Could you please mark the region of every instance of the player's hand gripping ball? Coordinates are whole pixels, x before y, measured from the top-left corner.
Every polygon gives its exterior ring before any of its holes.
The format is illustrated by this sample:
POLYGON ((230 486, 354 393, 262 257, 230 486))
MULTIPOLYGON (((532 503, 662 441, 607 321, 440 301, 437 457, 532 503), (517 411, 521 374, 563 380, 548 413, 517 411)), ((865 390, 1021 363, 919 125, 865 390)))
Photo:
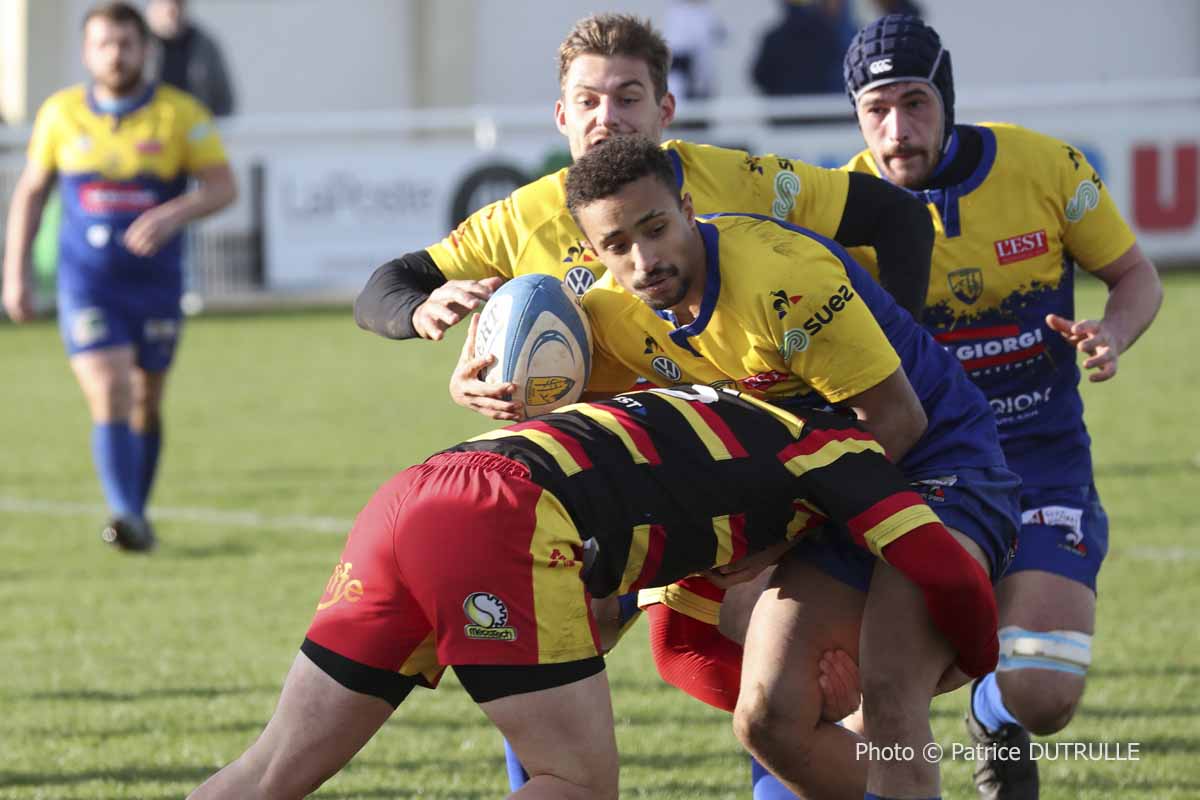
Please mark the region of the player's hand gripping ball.
POLYGON ((490 383, 516 383, 527 416, 535 416, 578 401, 587 384, 590 373, 592 349, 590 326, 576 294, 561 281, 551 275, 531 274, 517 277, 507 282, 494 293, 482 311, 475 342, 475 356, 495 355, 495 361, 482 374, 482 379, 490 383))

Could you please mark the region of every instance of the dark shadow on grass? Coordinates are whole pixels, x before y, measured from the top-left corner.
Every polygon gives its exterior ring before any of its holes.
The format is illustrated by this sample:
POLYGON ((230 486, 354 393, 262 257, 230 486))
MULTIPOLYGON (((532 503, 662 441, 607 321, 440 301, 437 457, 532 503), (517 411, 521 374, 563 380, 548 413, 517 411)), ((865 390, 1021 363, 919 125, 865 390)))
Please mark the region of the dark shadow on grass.
POLYGON ((211 699, 228 696, 279 692, 278 686, 261 687, 185 687, 148 689, 143 691, 128 692, 88 689, 68 690, 49 692, 33 692, 23 696, 28 699, 37 700, 95 702, 137 702, 151 700, 186 698, 211 699))
POLYGON ((1089 672, 1089 680, 1159 677, 1177 677, 1181 676, 1200 677, 1200 665, 1192 665, 1172 665, 1155 667, 1107 668, 1102 667, 1094 669, 1089 672))
POLYGON ((231 538, 221 542, 204 545, 178 545, 171 543, 160 549, 161 554, 165 559, 198 560, 216 558, 229 558, 250 555, 256 552, 256 548, 247 543, 244 538, 235 539, 231 538))
POLYGON ((1084 705, 1077 714, 1077 719, 1137 719, 1200 718, 1200 706, 1192 706, 1186 705, 1171 707, 1095 707, 1084 705))
POLYGON ((207 766, 144 767, 114 768, 65 772, 57 770, 53 773, 21 772, 0 769, 0 786, 65 786, 97 781, 116 781, 123 785, 145 782, 174 781, 189 781, 198 784, 215 772, 215 767, 207 766))

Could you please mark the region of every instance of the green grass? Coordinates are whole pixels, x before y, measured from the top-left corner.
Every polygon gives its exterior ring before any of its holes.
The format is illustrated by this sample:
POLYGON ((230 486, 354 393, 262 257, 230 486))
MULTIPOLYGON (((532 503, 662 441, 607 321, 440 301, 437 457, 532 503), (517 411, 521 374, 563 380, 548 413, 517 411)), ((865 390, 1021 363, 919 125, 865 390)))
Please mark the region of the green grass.
MULTIPOLYGON (((391 473, 490 424, 450 404, 445 384, 462 336, 441 345, 388 343, 356 330, 346 311, 195 319, 187 329, 168 394, 163 465, 154 501, 162 547, 150 558, 122 556, 99 543, 101 497, 87 450, 89 423, 51 323, 0 328, 0 359, 7 379, 0 418, 0 619, 0 798, 169 798, 181 796, 245 748, 262 729, 342 543, 341 527, 391 473), (181 508, 260 513, 264 523, 188 518, 181 508)), ((1043 762, 1043 798, 1200 797, 1200 650, 1190 612, 1200 600, 1200 545, 1192 502, 1200 482, 1200 432, 1190 410, 1200 379, 1194 308, 1200 308, 1200 274, 1169 275, 1166 305, 1155 328, 1123 360, 1115 382, 1084 387, 1102 492, 1111 517, 1113 545, 1102 576, 1095 666, 1082 711, 1057 741, 1140 743, 1139 762, 1043 762)), ((748 771, 724 716, 658 681, 643 636, 635 630, 610 658, 625 797, 748 798, 748 771)), ((366 749, 318 795, 327 798, 490 798, 504 795, 499 737, 449 676, 438 692, 417 692, 366 749)), ((964 743, 961 691, 934 704, 934 729, 941 744, 964 743)), ((969 797, 970 764, 945 764, 945 797, 969 797)), ((1086 280, 1080 305, 1095 314, 1103 295, 1086 280)))

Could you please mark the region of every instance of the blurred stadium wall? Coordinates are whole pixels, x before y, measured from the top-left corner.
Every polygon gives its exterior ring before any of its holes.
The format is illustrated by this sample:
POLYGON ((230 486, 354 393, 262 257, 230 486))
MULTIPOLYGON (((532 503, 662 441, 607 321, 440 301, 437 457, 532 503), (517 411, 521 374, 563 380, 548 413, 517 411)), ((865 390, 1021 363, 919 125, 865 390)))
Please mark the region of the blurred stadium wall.
MULTIPOLYGON (((553 55, 560 38, 576 19, 601 7, 583 0, 346 0, 190 0, 191 16, 221 41, 235 80, 240 114, 221 125, 243 187, 238 204, 194 229, 188 269, 193 290, 210 304, 350 299, 381 261, 438 240, 469 211, 566 162, 563 141, 552 125, 550 110, 557 93, 553 55)), ((1089 0, 1012 0, 1002 3, 925 0, 921 3, 954 54, 960 120, 1016 121, 1068 140, 1088 152, 1151 255, 1162 265, 1200 263, 1200 3, 1156 0, 1098 6, 1089 0)), ((687 137, 838 166, 861 146, 844 96, 766 103, 750 89, 749 66, 761 33, 779 14, 779 3, 711 0, 730 31, 720 56, 720 97, 707 107, 692 105, 686 113, 713 121, 709 128, 687 137), (811 120, 793 128, 766 125, 766 117, 787 115, 811 120)), ((0 0, 0 112, 11 126, 0 130, 0 199, 6 199, 22 162, 29 118, 49 93, 84 76, 78 63, 79 23, 89 3, 82 0, 0 0)), ((605 5, 661 20, 666 0, 605 5)), ((861 20, 869 19, 872 3, 853 0, 861 20)))

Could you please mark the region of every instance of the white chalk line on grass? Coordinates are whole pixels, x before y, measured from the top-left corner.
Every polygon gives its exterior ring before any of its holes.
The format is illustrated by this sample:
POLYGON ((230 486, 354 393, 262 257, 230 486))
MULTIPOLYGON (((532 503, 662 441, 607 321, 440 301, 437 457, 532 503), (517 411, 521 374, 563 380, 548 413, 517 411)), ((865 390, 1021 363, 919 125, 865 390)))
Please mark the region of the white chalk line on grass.
MULTIPOLYGON (((228 510, 209 508, 166 507, 153 506, 151 510, 151 519, 158 520, 197 523, 217 526, 340 534, 347 534, 353 521, 329 517, 298 515, 274 516, 251 510, 228 510)), ((107 508, 100 504, 22 498, 0 495, 0 513, 23 514, 46 516, 87 516, 103 518, 108 514, 107 508)))
MULTIPOLYGON (((152 519, 195 523, 232 527, 343 534, 349 531, 352 521, 329 517, 298 515, 274 516, 251 510, 227 510, 211 508, 165 507, 154 506, 152 510, 152 519)), ((104 505, 64 501, 30 499, 0 495, 0 513, 40 515, 45 516, 81 516, 104 517, 108 512, 104 505)), ((1159 561, 1200 560, 1200 548, 1179 546, 1167 547, 1144 546, 1111 549, 1109 556, 1142 561, 1159 561)))

